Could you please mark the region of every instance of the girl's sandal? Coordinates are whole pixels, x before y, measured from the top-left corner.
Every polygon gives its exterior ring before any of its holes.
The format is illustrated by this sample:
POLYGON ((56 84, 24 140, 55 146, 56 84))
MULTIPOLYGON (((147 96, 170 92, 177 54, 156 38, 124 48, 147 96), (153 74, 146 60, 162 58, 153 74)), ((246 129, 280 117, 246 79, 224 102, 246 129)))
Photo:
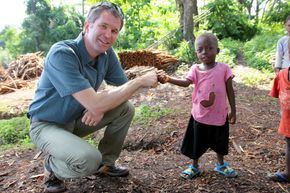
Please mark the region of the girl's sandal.
POLYGON ((187 166, 189 167, 180 173, 180 177, 181 177, 185 179, 191 179, 200 175, 201 172, 200 172, 198 168, 197 168, 192 165, 189 165, 191 166, 187 166))
POLYGON ((216 168, 215 166, 214 171, 215 171, 225 176, 225 177, 234 178, 232 177, 237 177, 238 175, 238 174, 234 169, 230 168, 227 162, 226 163, 225 161, 223 165, 215 164, 216 168))

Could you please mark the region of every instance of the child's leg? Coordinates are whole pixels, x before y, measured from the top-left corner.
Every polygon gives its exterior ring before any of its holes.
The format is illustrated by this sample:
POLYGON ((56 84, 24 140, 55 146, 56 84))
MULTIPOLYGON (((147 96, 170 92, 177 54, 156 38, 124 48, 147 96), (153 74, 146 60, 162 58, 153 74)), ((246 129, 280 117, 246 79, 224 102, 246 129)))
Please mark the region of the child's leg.
POLYGON ((193 164, 192 165, 196 168, 198 168, 198 159, 194 159, 193 162, 193 164))
POLYGON ((191 179, 195 177, 200 175, 200 170, 198 168, 198 159, 194 159, 192 165, 188 166, 185 170, 180 173, 180 177, 184 178, 185 179, 191 179))
POLYGON ((224 155, 218 154, 217 152, 217 158, 219 165, 224 165, 224 155))
POLYGON ((217 157, 218 163, 217 162, 215 169, 214 167, 214 171, 215 171, 222 174, 227 177, 234 177, 238 176, 238 174, 234 169, 229 167, 228 163, 224 161, 224 155, 220 154, 217 153, 217 157))
POLYGON ((284 172, 277 172, 269 175, 268 178, 273 181, 279 182, 283 182, 290 183, 290 138, 286 137, 285 136, 286 146, 286 156, 285 154, 286 160, 286 167, 284 172))

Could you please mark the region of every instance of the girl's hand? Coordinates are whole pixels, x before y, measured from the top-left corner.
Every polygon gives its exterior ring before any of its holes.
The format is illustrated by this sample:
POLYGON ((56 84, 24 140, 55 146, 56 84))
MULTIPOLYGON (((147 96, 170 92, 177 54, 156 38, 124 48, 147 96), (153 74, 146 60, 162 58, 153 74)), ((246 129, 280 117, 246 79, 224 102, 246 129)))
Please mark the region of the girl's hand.
POLYGON ((169 76, 162 70, 158 70, 157 73, 158 82, 160 82, 162 84, 167 83, 169 80, 169 76))
POLYGON ((236 113, 230 112, 229 115, 229 123, 231 124, 235 124, 236 122, 236 113))

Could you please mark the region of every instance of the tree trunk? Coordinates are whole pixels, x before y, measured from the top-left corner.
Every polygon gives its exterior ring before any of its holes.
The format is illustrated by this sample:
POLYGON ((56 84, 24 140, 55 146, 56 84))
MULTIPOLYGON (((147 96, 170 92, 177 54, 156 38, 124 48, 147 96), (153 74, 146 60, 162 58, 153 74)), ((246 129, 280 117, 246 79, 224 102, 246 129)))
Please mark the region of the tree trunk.
POLYGON ((193 12, 194 4, 193 0, 183 0, 184 9, 184 13, 183 32, 183 36, 185 40, 191 43, 195 42, 194 41, 193 30, 194 25, 193 22, 193 12))
POLYGON ((180 14, 179 19, 179 25, 182 30, 183 28, 184 14, 184 9, 182 0, 175 0, 176 2, 176 6, 180 14))
MULTIPOLYGON (((198 12, 197 0, 193 0, 193 14, 194 16, 198 16, 199 15, 198 12)), ((199 26, 199 22, 194 22, 193 20, 193 24, 197 31, 198 31, 199 26)))

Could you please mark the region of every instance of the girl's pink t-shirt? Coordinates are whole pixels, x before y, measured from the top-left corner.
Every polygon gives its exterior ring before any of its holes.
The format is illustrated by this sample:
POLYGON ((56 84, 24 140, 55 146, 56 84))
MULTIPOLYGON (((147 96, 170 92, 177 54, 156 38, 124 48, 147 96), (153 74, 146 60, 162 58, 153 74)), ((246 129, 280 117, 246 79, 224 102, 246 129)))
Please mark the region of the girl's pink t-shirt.
POLYGON ((192 94, 192 110, 191 112, 194 119, 199 122, 204 124, 220 126, 225 124, 227 116, 228 110, 227 99, 226 82, 230 77, 233 78, 234 76, 229 66, 223 63, 218 63, 211 69, 206 71, 202 71, 198 69, 198 64, 192 66, 186 77, 187 79, 191 80, 193 84, 195 84, 193 93, 192 94), (204 107, 200 102, 204 100, 208 100, 211 92, 215 93, 215 98, 213 104, 208 107, 204 107))

